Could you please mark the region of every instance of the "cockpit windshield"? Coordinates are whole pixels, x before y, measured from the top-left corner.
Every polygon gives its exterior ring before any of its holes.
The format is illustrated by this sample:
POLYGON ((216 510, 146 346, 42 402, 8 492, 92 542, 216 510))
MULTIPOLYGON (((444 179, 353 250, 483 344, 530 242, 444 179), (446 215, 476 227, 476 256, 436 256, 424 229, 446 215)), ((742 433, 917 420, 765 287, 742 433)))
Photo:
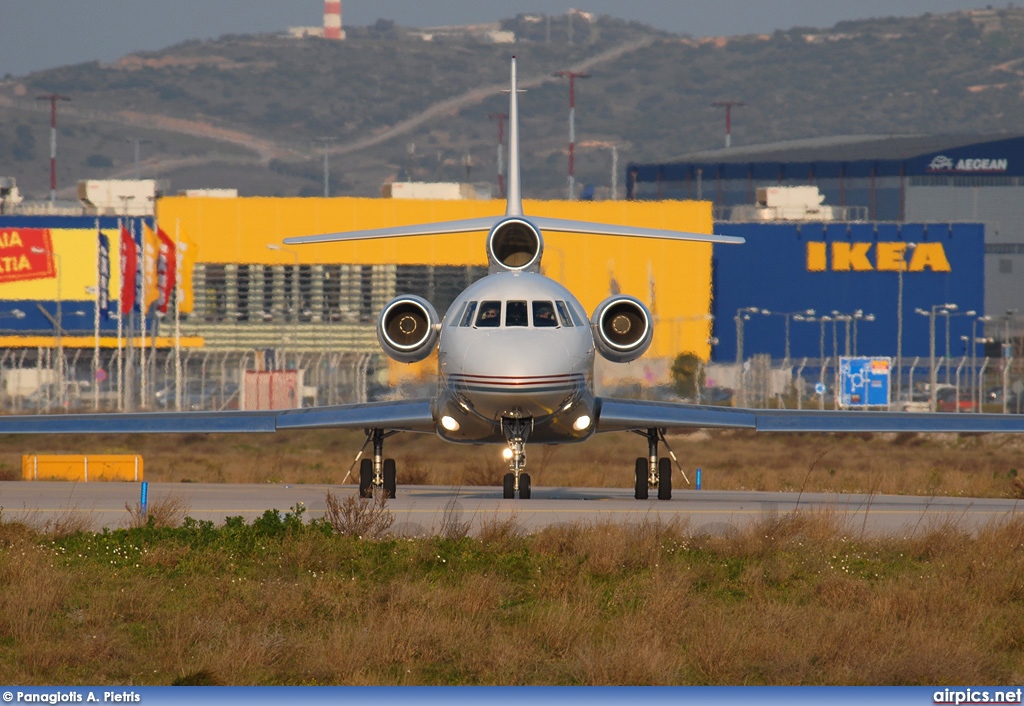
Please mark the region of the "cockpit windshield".
POLYGON ((501 302, 497 301, 483 301, 480 306, 480 312, 475 326, 482 327, 498 327, 500 323, 501 302))
POLYGON ((509 327, 523 327, 528 326, 527 309, 527 301, 507 301, 506 306, 505 325, 509 327))
POLYGON ((569 328, 582 325, 569 304, 563 301, 537 300, 533 301, 511 300, 504 302, 493 300, 481 302, 471 301, 465 305, 457 324, 460 327, 480 327, 493 328, 502 327, 569 328), (504 305, 504 322, 502 322, 502 309, 504 305))
POLYGON ((532 301, 533 321, 535 327, 557 327, 558 323, 555 316, 555 311, 554 307, 550 301, 532 301))

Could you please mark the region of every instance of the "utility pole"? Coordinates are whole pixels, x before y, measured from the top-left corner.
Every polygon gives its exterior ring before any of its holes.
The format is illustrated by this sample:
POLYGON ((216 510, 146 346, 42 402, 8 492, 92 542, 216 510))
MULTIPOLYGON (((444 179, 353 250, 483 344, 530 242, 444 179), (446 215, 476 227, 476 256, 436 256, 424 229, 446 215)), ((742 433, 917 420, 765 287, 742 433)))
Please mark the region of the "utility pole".
POLYGON ((329 182, 330 178, 329 163, 329 147, 338 138, 331 136, 322 136, 313 138, 315 144, 321 144, 324 150, 323 155, 323 198, 329 198, 329 182))
POLYGON ((590 78, 589 74, 582 72, 575 72, 567 70, 554 72, 553 76, 567 77, 569 80, 569 103, 570 107, 569 116, 569 140, 568 163, 568 198, 570 201, 575 200, 574 158, 575 138, 575 79, 590 78))
POLYGON ((70 97, 54 93, 37 96, 37 100, 48 100, 51 105, 51 126, 50 149, 51 174, 50 177, 50 197, 51 205, 55 203, 56 185, 56 109, 57 101, 70 101, 70 97))
POLYGON ((140 165, 140 145, 144 143, 147 144, 151 141, 138 138, 126 138, 126 142, 133 143, 134 148, 133 152, 134 160, 134 175, 136 180, 141 180, 140 165))
POLYGON ((746 104, 741 101, 729 101, 717 101, 712 103, 713 107, 725 107, 725 126, 726 130, 725 135, 725 148, 727 149, 731 147, 731 111, 734 106, 738 107, 746 104))
POLYGON ((498 113, 489 113, 487 117, 491 120, 497 120, 498 126, 497 157, 497 181, 499 189, 499 194, 501 198, 506 198, 504 178, 503 150, 504 140, 504 131, 505 121, 508 117, 508 113, 500 112, 498 113))

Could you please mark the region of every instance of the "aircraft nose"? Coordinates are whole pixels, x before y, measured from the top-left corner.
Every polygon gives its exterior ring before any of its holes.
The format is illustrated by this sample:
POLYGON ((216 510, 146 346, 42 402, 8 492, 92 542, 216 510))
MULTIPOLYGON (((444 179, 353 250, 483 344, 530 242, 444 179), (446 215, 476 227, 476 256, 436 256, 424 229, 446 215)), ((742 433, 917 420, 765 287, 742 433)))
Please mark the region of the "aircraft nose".
POLYGON ((528 336, 521 333, 512 337, 508 331, 499 331, 476 339, 467 348, 461 362, 462 372, 470 374, 520 378, 576 372, 577 363, 570 355, 563 341, 559 340, 557 333, 531 331, 528 336))

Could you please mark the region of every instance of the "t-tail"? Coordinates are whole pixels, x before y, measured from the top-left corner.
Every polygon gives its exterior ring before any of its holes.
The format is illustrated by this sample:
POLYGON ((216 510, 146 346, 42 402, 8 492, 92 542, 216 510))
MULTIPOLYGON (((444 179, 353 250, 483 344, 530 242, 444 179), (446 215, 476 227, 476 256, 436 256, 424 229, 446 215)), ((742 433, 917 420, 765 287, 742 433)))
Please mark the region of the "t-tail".
POLYGON ((486 248, 491 272, 506 271, 538 271, 543 250, 543 231, 564 232, 733 244, 741 244, 745 240, 740 237, 646 228, 525 215, 522 202, 517 62, 512 56, 510 72, 509 105, 509 146, 507 199, 505 214, 472 219, 293 237, 284 239, 285 244, 293 245, 371 239, 473 232, 487 232, 486 248))

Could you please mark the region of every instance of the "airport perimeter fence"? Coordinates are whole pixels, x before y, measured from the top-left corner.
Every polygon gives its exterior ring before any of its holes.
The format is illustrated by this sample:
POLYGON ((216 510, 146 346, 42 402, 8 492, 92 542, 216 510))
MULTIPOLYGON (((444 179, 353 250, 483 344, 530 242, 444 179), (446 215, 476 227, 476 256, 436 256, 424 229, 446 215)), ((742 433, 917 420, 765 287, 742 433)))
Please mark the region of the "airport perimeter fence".
POLYGON ((370 401, 388 393, 381 379, 382 356, 363 353, 316 353, 275 350, 253 350, 245 352, 181 351, 180 356, 172 350, 122 350, 120 357, 116 350, 67 349, 63 357, 50 348, 34 349, 0 349, 0 412, 25 414, 64 412, 164 411, 223 410, 243 408, 243 382, 246 371, 296 371, 298 383, 296 398, 301 406, 320 406, 370 401))
MULTIPOLYGON (((888 382, 890 403, 869 408, 896 411, 926 411, 972 413, 1024 413, 1024 360, 964 356, 949 359, 905 358, 898 364, 892 359, 888 382), (933 379, 935 387, 934 400, 930 391, 933 379)), ((707 384, 693 401, 708 404, 723 404, 761 408, 821 409, 842 409, 843 403, 839 361, 835 358, 806 358, 774 361, 766 354, 746 359, 742 366, 709 366, 703 371, 707 384)))
MULTIPOLYGON (((360 353, 294 352, 280 349, 225 352, 194 350, 122 350, 69 349, 61 356, 53 349, 0 349, 0 413, 21 413, 224 410, 246 408, 243 389, 247 371, 295 371, 297 378, 296 404, 306 407, 428 396, 437 382, 431 380, 394 386, 387 380, 387 363, 382 354, 360 353)), ((669 379, 658 385, 628 386, 597 390, 597 394, 742 407, 806 409, 842 409, 837 358, 803 358, 786 361, 759 354, 744 361, 743 366, 714 364, 702 367, 697 375, 706 382, 694 397, 678 398, 669 379)), ((1024 413, 1024 360, 966 357, 935 360, 935 411, 950 412, 1024 413)), ((931 411, 931 360, 906 358, 898 368, 893 361, 889 383, 891 411, 931 411)))

